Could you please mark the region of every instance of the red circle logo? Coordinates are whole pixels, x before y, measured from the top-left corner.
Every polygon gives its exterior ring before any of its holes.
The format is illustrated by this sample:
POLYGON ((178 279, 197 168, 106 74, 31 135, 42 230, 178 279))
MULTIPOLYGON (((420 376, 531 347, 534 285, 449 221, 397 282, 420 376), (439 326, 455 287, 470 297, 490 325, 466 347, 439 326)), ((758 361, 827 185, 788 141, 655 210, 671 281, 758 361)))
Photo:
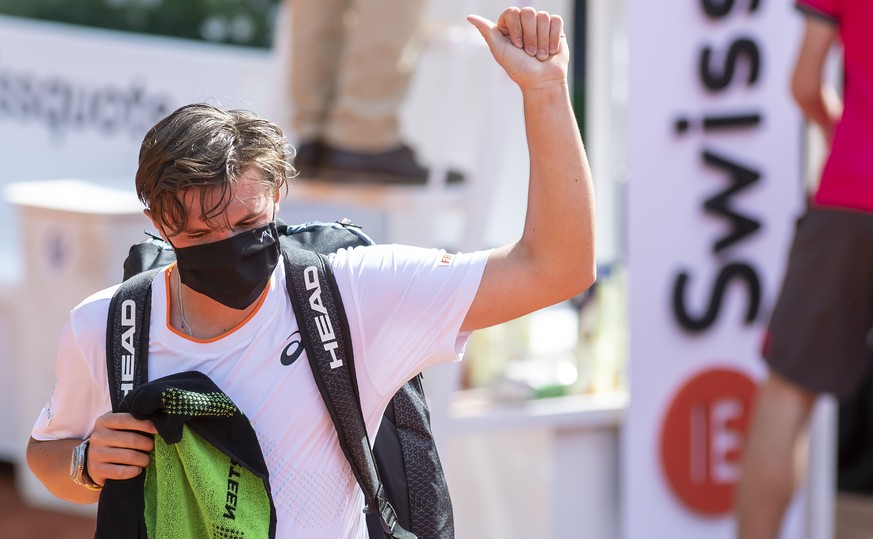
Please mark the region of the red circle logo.
POLYGON ((733 506, 734 489, 740 474, 740 456, 756 387, 755 382, 745 374, 736 370, 722 368, 703 371, 686 382, 675 395, 665 417, 661 431, 660 452, 662 468, 675 495, 687 507, 706 516, 722 516, 730 512, 733 506))

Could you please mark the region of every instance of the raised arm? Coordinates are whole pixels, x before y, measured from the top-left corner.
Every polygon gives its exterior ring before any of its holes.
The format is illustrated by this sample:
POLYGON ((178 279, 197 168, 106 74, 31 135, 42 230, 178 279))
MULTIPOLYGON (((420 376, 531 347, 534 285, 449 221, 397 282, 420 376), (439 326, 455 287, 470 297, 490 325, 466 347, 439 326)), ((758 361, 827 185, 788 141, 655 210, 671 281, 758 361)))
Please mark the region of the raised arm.
POLYGON ((595 278, 594 222, 595 212, 590 171, 571 104, 567 78, 569 51, 560 17, 530 8, 507 8, 495 23, 475 15, 467 18, 483 35, 495 59, 521 89, 530 162, 528 202, 522 237, 515 243, 494 250, 489 258, 475 299, 462 326, 462 330, 473 330, 504 322, 575 296, 590 286, 595 278))

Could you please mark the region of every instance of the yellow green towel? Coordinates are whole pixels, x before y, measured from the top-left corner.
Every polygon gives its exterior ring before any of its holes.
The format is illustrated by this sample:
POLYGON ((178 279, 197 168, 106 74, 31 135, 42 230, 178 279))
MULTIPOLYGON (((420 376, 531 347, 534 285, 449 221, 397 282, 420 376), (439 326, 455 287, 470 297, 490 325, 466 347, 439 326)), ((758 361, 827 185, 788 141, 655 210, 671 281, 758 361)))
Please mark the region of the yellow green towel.
POLYGON ((275 537, 276 515, 270 492, 267 470, 254 432, 248 420, 233 403, 208 377, 198 372, 184 372, 153 381, 136 389, 123 400, 121 408, 139 418, 153 420, 158 431, 148 467, 139 477, 125 481, 108 481, 101 494, 95 539, 126 537, 149 539, 271 539, 275 537))

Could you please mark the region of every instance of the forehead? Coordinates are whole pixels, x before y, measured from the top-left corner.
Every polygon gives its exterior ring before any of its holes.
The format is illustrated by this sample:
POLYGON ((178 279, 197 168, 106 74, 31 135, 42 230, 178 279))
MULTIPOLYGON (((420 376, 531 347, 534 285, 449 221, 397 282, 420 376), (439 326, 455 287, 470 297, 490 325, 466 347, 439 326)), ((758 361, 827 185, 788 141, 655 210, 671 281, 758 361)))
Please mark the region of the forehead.
POLYGON ((232 221, 237 217, 265 212, 272 208, 273 192, 271 186, 259 180, 256 172, 245 172, 225 193, 220 189, 212 187, 192 187, 179 193, 179 197, 187 211, 189 224, 201 223, 207 221, 232 221), (214 213, 216 208, 226 207, 223 217, 214 213))

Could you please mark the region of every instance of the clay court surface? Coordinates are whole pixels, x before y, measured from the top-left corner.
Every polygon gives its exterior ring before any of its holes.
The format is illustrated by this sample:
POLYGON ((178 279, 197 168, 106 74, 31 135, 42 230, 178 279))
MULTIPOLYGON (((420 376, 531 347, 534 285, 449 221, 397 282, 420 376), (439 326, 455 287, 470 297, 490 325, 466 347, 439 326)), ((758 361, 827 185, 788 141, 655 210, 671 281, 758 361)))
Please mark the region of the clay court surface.
POLYGON ((13 467, 5 463, 0 463, 0 539, 78 539, 93 538, 95 527, 94 519, 32 508, 25 505, 20 499, 14 486, 13 467))
MULTIPOLYGON (((0 539, 92 539, 94 534, 95 524, 94 519, 37 509, 26 506, 19 498, 14 486, 13 468, 10 464, 0 463, 0 539)), ((839 495, 836 511, 836 517, 838 521, 836 539, 873 539, 873 498, 850 495, 839 495)))

